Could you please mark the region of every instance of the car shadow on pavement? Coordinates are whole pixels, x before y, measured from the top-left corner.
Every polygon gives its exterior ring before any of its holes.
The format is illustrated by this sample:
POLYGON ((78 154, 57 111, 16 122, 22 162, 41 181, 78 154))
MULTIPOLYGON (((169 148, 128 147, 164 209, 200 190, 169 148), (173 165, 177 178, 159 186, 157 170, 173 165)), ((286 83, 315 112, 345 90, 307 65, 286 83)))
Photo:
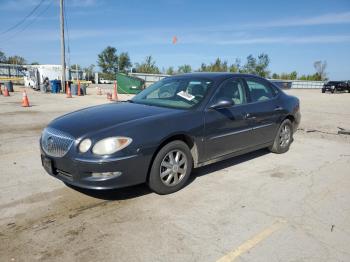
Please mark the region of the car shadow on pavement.
MULTIPOLYGON (((74 190, 86 195, 96 198, 106 200, 124 200, 136 198, 148 194, 152 192, 146 184, 142 184, 134 186, 119 189, 103 190, 94 190, 81 188, 66 184, 66 185, 74 190)), ((217 171, 239 164, 270 153, 267 149, 263 149, 256 151, 239 156, 238 156, 202 167, 193 170, 192 174, 189 179, 186 186, 189 186, 198 177, 210 174, 217 171)))
POLYGON ((88 196, 104 200, 124 200, 136 198, 147 194, 152 193, 152 191, 148 188, 146 184, 142 184, 134 186, 123 188, 118 189, 100 190, 86 189, 77 187, 67 184, 66 185, 72 189, 88 196))
POLYGON ((189 180, 188 184, 192 183, 196 178, 197 177, 199 177, 210 174, 217 171, 248 161, 262 156, 270 153, 271 152, 267 149, 262 149, 255 151, 238 156, 230 158, 226 160, 221 161, 202 167, 193 170, 193 172, 189 180))

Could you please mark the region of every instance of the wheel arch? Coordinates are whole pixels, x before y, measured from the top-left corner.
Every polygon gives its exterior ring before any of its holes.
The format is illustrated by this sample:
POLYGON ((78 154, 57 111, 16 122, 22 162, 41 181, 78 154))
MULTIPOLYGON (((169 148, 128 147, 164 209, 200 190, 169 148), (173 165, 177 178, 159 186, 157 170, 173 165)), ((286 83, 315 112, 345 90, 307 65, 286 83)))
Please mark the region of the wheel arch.
POLYGON ((146 181, 150 180, 149 179, 150 171, 152 167, 155 158, 159 151, 167 144, 173 141, 174 141, 178 140, 183 142, 189 147, 193 160, 193 166, 197 168, 198 162, 198 149, 197 145, 192 137, 187 134, 183 133, 177 133, 179 134, 174 134, 162 140, 161 144, 160 144, 154 152, 147 171, 147 176, 146 181))

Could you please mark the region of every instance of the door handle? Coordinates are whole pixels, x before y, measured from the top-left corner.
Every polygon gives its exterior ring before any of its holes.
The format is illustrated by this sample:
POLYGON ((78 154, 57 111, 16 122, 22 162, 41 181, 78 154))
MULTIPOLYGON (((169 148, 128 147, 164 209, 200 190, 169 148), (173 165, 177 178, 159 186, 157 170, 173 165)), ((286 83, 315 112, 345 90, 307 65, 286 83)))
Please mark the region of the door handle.
POLYGON ((256 117, 251 115, 250 113, 246 113, 244 116, 245 119, 249 119, 253 120, 257 118, 256 117))
POLYGON ((276 106, 274 110, 275 111, 280 111, 284 110, 282 107, 278 106, 276 106))

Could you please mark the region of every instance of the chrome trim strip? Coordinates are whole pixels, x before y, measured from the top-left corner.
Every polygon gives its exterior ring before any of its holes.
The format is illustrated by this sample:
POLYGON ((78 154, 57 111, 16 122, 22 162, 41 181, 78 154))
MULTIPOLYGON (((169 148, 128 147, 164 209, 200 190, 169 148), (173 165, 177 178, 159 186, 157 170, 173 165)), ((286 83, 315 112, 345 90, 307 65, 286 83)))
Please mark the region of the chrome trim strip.
POLYGON ((210 140, 219 138, 223 137, 237 134, 245 132, 250 131, 252 130, 251 126, 250 128, 242 129, 240 130, 227 133, 215 136, 209 138, 210 140))
POLYGON ((80 162, 87 163, 100 164, 107 163, 111 162, 124 160, 136 157, 137 155, 130 155, 132 156, 118 157, 102 159, 90 159, 80 158, 80 157, 73 159, 80 162))
POLYGON ((275 123, 267 123, 269 124, 264 124, 259 126, 253 127, 252 130, 254 130, 265 127, 271 126, 275 123))
POLYGON ((266 127, 271 126, 274 124, 272 123, 267 123, 269 124, 264 124, 259 126, 253 127, 248 128, 240 130, 227 133, 215 136, 209 138, 209 140, 215 139, 223 137, 237 134, 253 130, 256 130, 257 129, 266 127))

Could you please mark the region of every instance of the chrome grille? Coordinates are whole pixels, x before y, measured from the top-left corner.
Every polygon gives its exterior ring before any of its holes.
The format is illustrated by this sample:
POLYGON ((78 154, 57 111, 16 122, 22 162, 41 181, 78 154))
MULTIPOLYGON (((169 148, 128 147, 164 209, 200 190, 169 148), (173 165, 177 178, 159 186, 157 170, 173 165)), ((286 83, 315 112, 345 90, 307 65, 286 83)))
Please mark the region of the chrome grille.
POLYGON ((74 141, 74 137, 66 133, 56 129, 52 128, 45 128, 42 134, 41 141, 42 147, 46 154, 53 157, 62 157, 68 152, 74 141))

